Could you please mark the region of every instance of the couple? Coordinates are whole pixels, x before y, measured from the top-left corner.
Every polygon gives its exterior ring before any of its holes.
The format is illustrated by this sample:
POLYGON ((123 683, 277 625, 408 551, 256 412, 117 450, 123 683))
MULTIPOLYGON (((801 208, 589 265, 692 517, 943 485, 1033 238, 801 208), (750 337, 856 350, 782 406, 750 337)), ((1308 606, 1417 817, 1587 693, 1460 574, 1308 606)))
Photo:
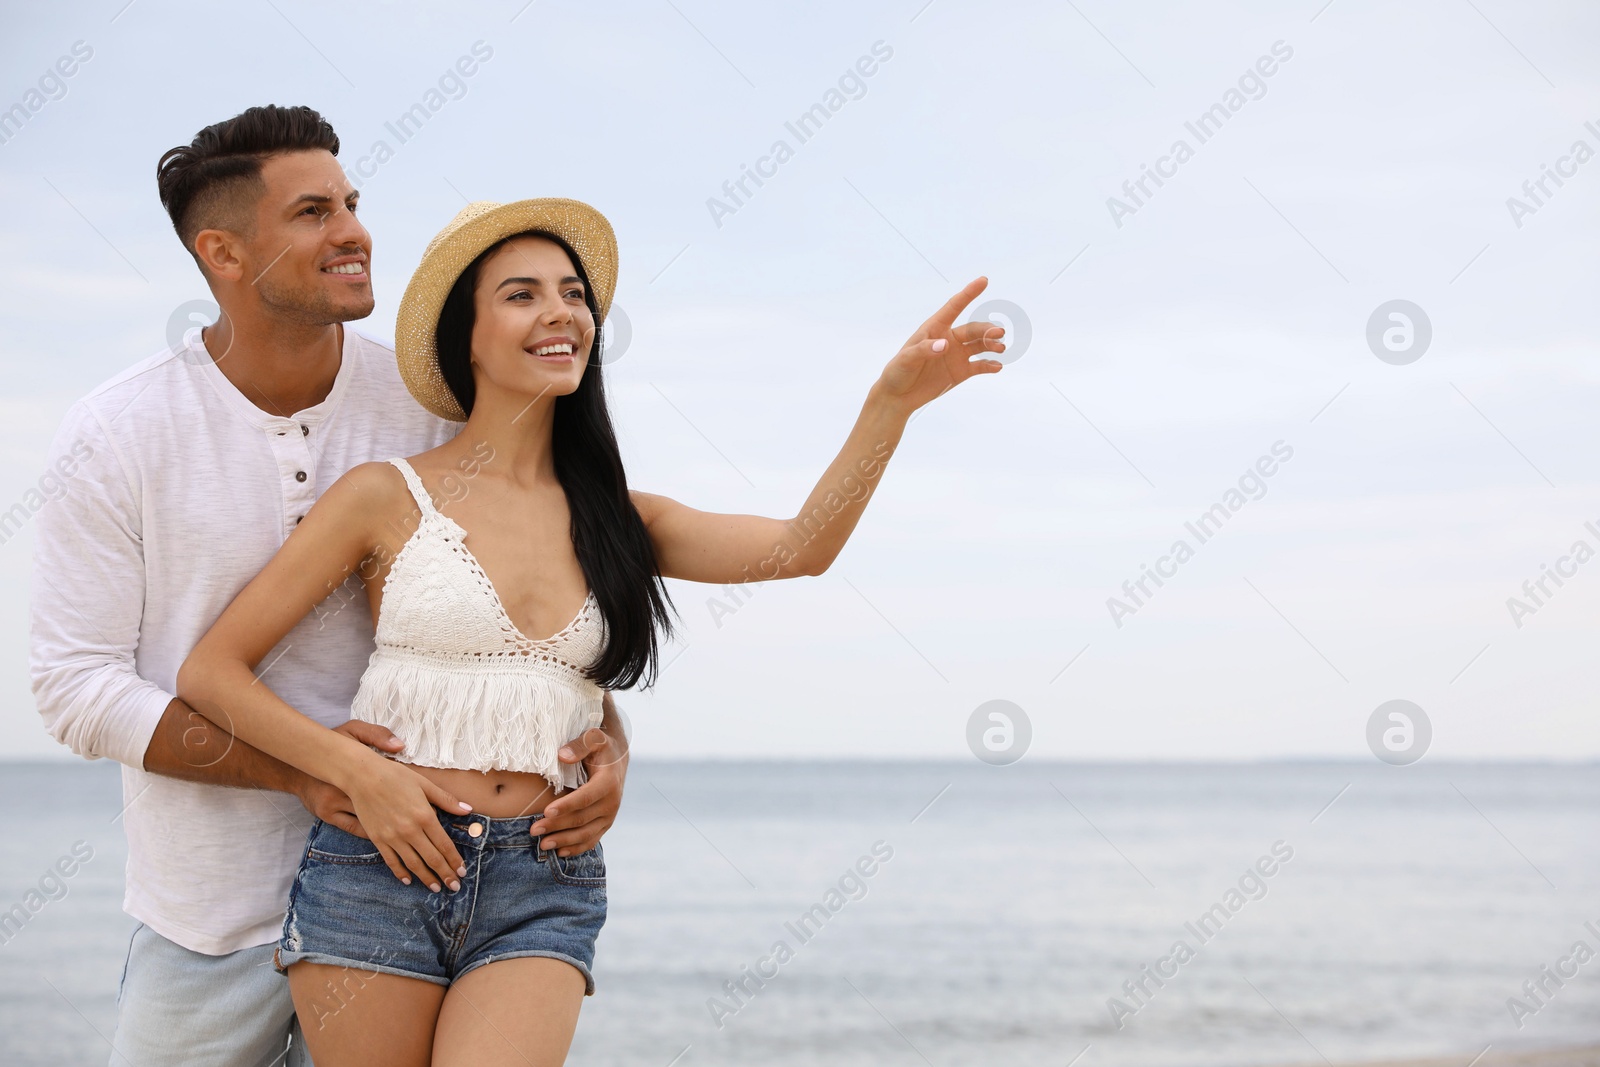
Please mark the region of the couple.
POLYGON ((81 755, 122 761, 129 860, 125 909, 138 920, 122 978, 112 1063, 226 1064, 297 1063, 562 1063, 573 1034, 606 910, 602 836, 619 808, 628 754, 609 691, 654 681, 660 628, 671 636, 663 578, 727 585, 776 559, 763 578, 822 574, 844 546, 913 411, 975 374, 1000 370, 1001 327, 954 321, 985 284, 972 282, 921 327, 882 371, 842 449, 793 520, 707 513, 628 487, 605 400, 600 345, 618 270, 615 236, 602 214, 575 200, 469 205, 430 243, 401 303, 394 353, 342 327, 371 313, 370 249, 330 126, 310 108, 259 107, 205 129, 158 165, 161 199, 222 309, 218 324, 104 383, 71 408, 50 455, 83 457, 63 496, 41 512, 36 538, 31 655, 33 687, 49 732, 81 755))

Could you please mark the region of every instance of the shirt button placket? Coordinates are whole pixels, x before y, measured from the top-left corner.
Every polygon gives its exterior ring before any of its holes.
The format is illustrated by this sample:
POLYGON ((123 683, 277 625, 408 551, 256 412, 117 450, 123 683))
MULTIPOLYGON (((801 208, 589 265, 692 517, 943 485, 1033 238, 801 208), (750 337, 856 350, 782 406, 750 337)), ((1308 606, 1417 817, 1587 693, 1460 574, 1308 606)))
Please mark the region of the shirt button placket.
POLYGON ((273 446, 280 472, 284 479, 285 537, 300 522, 314 502, 315 484, 311 451, 309 445, 309 428, 307 424, 287 420, 269 430, 269 440, 273 446))

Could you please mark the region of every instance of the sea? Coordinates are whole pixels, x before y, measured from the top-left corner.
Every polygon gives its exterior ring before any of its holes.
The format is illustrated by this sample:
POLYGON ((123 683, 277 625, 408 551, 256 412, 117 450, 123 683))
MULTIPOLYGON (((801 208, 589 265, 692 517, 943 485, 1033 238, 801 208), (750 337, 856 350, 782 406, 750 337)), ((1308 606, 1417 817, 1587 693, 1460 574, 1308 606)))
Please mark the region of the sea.
MULTIPOLYGON (((568 1063, 665 1067, 711 1064, 1005 1064, 1062 1067, 1343 1064, 1383 1058, 1448 1057, 1465 1066, 1488 1047, 1501 1052, 1600 1044, 1600 770, 1595 763, 1292 762, 1147 764, 923 762, 653 762, 635 759, 619 821, 604 839, 610 909, 595 961, 596 995, 585 1002, 568 1063)), ((119 767, 106 761, 0 764, 0 802, 17 816, 0 874, 0 1061, 9 1066, 109 1063, 119 980, 134 922, 121 911, 125 860, 119 767)))

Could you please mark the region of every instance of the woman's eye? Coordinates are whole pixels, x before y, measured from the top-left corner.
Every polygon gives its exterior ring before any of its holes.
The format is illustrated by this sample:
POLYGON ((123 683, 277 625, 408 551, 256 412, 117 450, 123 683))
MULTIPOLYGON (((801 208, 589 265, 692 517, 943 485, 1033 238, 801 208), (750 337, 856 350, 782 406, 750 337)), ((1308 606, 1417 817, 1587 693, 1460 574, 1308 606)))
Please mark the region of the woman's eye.
POLYGON ((525 290, 522 290, 511 293, 507 300, 517 300, 520 298, 531 298, 531 294, 525 290))
POLYGON ((567 297, 581 301, 585 298, 582 289, 574 289, 567 293, 567 297))

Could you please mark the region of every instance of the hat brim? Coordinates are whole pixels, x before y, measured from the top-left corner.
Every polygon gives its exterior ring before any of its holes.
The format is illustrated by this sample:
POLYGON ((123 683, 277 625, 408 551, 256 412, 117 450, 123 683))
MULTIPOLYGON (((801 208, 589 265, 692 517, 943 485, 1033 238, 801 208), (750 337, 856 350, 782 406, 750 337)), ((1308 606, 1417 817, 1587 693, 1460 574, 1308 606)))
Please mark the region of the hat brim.
POLYGON ((599 315, 597 328, 607 315, 616 284, 618 254, 615 234, 606 217, 586 203, 564 198, 539 198, 508 203, 476 202, 468 205, 430 242, 405 291, 397 316, 395 339, 399 372, 410 393, 430 412, 449 421, 464 422, 467 417, 439 370, 436 346, 436 328, 445 300, 465 269, 486 249, 513 235, 535 230, 552 233, 566 241, 578 256, 592 287, 599 315))

